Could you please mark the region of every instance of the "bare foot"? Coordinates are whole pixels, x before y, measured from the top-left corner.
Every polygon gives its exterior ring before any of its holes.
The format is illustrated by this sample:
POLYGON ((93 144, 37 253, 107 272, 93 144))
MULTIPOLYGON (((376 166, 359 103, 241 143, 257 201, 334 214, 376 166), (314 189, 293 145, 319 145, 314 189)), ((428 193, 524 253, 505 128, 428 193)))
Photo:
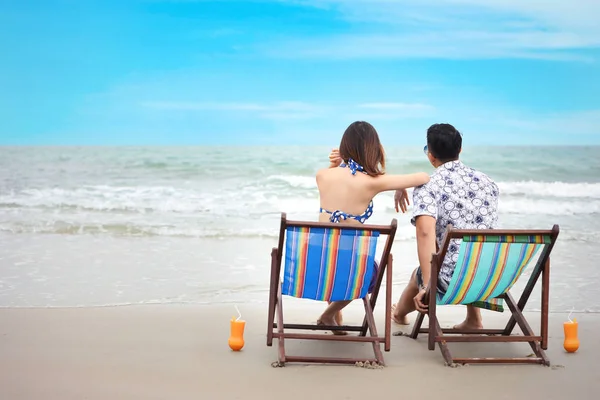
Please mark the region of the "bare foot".
POLYGON ((461 323, 457 325, 454 326, 453 329, 462 330, 474 330, 483 329, 483 325, 481 321, 475 322, 467 320, 466 320, 461 323))
POLYGON ((409 321, 407 317, 408 316, 400 317, 396 311, 398 305, 394 304, 392 306, 392 319, 396 324, 403 325, 409 325, 409 321))
MULTIPOLYGON (((335 317, 330 319, 322 315, 317 321, 317 325, 336 326, 340 326, 335 322, 335 317)), ((339 331, 335 330, 331 332, 335 335, 347 335, 347 331, 339 331)))

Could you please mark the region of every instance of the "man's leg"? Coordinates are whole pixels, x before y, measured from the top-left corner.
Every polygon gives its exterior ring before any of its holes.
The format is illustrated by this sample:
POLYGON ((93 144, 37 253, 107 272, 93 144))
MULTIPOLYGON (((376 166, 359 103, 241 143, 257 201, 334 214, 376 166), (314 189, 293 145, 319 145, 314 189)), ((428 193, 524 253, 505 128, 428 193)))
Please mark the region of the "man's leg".
POLYGON ((467 305, 467 315, 465 320, 460 324, 454 326, 455 329, 483 329, 482 318, 481 313, 479 308, 471 305, 467 305))
POLYGON ((408 284, 400 296, 399 300, 396 304, 392 306, 392 318, 396 323, 405 325, 409 324, 407 316, 410 313, 416 310, 414 303, 414 298, 418 293, 417 270, 415 270, 412 275, 410 279, 408 284))

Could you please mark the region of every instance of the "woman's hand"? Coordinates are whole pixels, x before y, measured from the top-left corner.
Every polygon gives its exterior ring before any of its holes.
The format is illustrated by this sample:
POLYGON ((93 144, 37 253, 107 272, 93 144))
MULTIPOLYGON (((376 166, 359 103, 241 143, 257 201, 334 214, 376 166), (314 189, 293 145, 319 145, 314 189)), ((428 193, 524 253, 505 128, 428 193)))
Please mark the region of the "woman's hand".
POLYGON ((334 168, 339 166, 342 162, 342 160, 338 149, 332 149, 332 150, 329 156, 330 164, 329 168, 334 168))
POLYGON ((405 213, 410 203, 407 190, 406 189, 402 189, 400 190, 396 190, 394 198, 395 208, 396 212, 402 211, 402 213, 405 213))

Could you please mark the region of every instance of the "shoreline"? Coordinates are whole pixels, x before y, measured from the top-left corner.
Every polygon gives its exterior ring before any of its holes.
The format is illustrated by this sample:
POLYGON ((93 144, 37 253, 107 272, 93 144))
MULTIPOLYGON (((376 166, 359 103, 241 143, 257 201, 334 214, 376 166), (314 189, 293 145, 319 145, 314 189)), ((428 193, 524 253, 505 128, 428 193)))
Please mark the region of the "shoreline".
MULTIPOLYGON (((113 239, 76 236, 65 238, 59 236, 5 235, 0 233, 0 239, 5 245, 0 253, 0 308, 59 307, 97 307, 133 305, 248 303, 266 304, 268 298, 269 266, 269 255, 273 245, 272 240, 263 239, 234 241, 148 238, 144 239, 113 239)), ((553 251, 549 309, 553 312, 570 311, 573 307, 580 312, 600 312, 600 306, 594 300, 597 296, 598 269, 593 268, 593 260, 600 256, 599 249, 588 244, 563 242, 559 240, 553 251)), ((394 243, 393 294, 399 297, 418 262, 415 243, 394 243)), ((528 271, 517 281, 513 293, 518 294, 525 285, 528 271)), ((537 288, 527 309, 539 308, 539 296, 537 288)))
MULTIPOLYGON (((97 309, 124 308, 140 308, 155 307, 159 308, 170 307, 228 307, 238 305, 255 307, 264 306, 265 310, 267 307, 267 301, 253 301, 248 303, 231 301, 233 302, 184 302, 162 303, 135 303, 117 304, 95 305, 69 306, 0 306, 0 313, 3 310, 74 310, 97 309)), ((548 314, 557 315, 582 314, 600 314, 600 311, 588 310, 567 310, 555 311, 549 310, 548 314)), ((296 310, 306 311, 310 310, 311 305, 296 306, 296 310)), ((524 313, 536 313, 542 310, 534 308, 534 309, 526 308, 524 313)), ((487 312, 486 309, 481 311, 487 312)), ((382 284, 382 288, 386 287, 382 284)))

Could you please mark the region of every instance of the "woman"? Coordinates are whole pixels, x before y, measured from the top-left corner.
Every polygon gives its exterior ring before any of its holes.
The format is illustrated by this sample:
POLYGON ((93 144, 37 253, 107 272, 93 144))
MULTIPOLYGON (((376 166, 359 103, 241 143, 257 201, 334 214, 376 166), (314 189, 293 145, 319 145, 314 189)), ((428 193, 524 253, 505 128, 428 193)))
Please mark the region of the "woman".
MULTIPOLYGON (((319 221, 358 225, 365 223, 373 211, 373 204, 372 199, 380 192, 402 189, 423 185, 429 181, 429 175, 423 172, 405 175, 388 175, 384 174, 385 164, 385 155, 376 130, 371 124, 363 121, 358 121, 351 124, 346 130, 343 136, 338 150, 333 150, 330 156, 330 167, 317 172, 316 179, 320 197, 320 207, 319 221)), ((341 310, 351 301, 338 301, 331 303, 318 320, 317 324, 335 326, 342 325, 341 310)), ((347 334, 342 331, 334 331, 334 334, 347 334)))

